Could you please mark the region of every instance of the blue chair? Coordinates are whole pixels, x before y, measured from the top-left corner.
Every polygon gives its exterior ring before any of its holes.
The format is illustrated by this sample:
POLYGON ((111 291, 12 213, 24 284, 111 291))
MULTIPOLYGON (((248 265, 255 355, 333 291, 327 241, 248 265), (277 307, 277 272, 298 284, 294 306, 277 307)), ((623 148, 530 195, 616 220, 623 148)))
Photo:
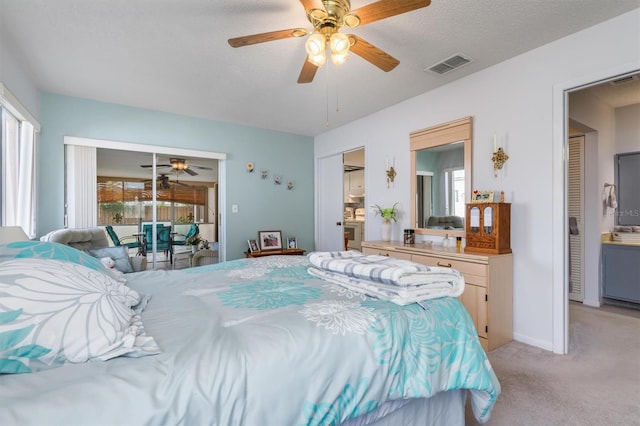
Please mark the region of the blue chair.
POLYGON ((104 228, 115 246, 125 246, 129 249, 134 248, 140 248, 140 243, 136 237, 132 236, 127 236, 119 238, 117 234, 111 225, 109 225, 104 228), (135 241, 129 242, 124 241, 128 239, 135 239, 135 241))
MULTIPOLYGON (((163 250, 165 255, 168 255, 170 263, 172 264, 173 258, 173 251, 172 242, 171 227, 157 224, 157 228, 156 232, 157 238, 156 244, 157 250, 163 250)), ((143 229, 144 231, 145 243, 145 247, 147 251, 152 251, 152 234, 153 230, 152 225, 144 225, 143 229)))
POLYGON ((174 235, 173 241, 173 245, 186 245, 187 240, 192 237, 199 234, 199 226, 196 224, 191 224, 187 233, 188 234, 178 234, 174 235), (176 236, 180 237, 181 238, 176 238, 176 236))

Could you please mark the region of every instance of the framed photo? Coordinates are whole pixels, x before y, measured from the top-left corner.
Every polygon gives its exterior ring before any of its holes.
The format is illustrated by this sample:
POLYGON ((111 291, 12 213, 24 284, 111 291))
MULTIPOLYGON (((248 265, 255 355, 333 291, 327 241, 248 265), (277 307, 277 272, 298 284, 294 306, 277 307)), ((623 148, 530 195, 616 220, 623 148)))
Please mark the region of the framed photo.
POLYGON ((282 234, 280 230, 276 231, 259 231, 258 234, 259 246, 261 251, 274 250, 280 250, 283 248, 282 241, 282 234))
POLYGON ((248 240, 249 250, 251 253, 260 251, 259 248, 257 241, 258 240, 253 239, 249 239, 251 240, 248 240))
POLYGON ((492 191, 482 191, 474 190, 472 193, 471 198, 471 202, 475 203, 492 202, 493 202, 494 198, 494 192, 492 191))
POLYGON ((287 247, 289 249, 297 249, 297 241, 295 237, 290 237, 288 238, 287 247))

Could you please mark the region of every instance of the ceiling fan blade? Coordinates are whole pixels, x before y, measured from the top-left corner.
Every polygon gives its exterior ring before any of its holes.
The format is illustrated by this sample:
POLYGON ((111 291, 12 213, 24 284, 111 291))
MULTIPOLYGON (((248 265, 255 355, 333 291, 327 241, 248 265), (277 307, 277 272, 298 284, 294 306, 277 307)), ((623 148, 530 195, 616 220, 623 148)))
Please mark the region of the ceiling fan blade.
POLYGON ((374 22, 383 19, 429 6, 432 0, 381 0, 367 5, 355 10, 350 11, 360 18, 360 26, 374 22))
POLYGON ((307 12, 310 10, 315 9, 324 9, 324 6, 321 0, 300 0, 300 1, 307 12))
POLYGON ((228 42, 234 48, 271 41, 294 37, 300 37, 305 35, 309 32, 303 28, 292 28, 294 29, 289 29, 244 36, 229 39, 228 42))
POLYGON ((297 82, 301 84, 308 83, 312 82, 315 76, 318 67, 307 60, 305 60, 298 79, 297 82))
POLYGON ((190 168, 187 168, 183 170, 183 171, 192 176, 198 175, 199 174, 190 168))
MULTIPOLYGON (((156 167, 172 167, 172 165, 170 164, 157 164, 156 167)), ((140 165, 140 167, 145 168, 150 168, 154 166, 152 165, 140 165)))
POLYGON ((213 168, 204 166, 190 165, 188 166, 191 168, 196 168, 202 170, 213 170, 213 168))
POLYGON ((351 44, 350 51, 366 60, 386 72, 393 70, 400 62, 395 58, 361 38, 352 34, 348 34, 351 44))

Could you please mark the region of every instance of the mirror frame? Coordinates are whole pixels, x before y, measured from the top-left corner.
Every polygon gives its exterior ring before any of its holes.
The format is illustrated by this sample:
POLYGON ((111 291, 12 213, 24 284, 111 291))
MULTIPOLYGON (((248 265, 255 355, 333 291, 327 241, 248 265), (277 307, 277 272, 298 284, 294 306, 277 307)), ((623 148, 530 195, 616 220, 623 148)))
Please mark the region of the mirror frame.
MULTIPOLYGON (((417 200, 416 163, 416 151, 423 149, 445 145, 451 143, 462 141, 464 142, 465 199, 465 204, 470 202, 472 183, 472 117, 466 117, 461 119, 416 131, 410 133, 411 193, 410 192, 411 206, 411 221, 412 227, 416 225, 416 204, 417 200)), ((417 234, 445 236, 444 235, 465 237, 466 230, 459 231, 440 229, 420 228, 416 226, 415 231, 417 234)))

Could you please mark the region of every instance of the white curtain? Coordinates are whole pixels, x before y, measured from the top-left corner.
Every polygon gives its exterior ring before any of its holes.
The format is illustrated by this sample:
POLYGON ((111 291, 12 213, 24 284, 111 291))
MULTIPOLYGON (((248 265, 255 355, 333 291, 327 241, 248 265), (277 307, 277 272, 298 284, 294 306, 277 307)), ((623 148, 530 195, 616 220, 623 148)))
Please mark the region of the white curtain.
POLYGON ((35 202, 36 198, 35 183, 35 133, 33 125, 26 121, 20 121, 5 110, 3 115, 5 150, 5 158, 3 164, 4 171, 3 176, 3 222, 4 226, 20 226, 30 238, 35 238, 36 234, 35 223, 35 202))
POLYGON ((65 149, 66 195, 66 226, 70 228, 78 228, 93 227, 97 226, 97 164, 96 147, 66 144, 65 149))
POLYGON ((36 170, 35 164, 36 154, 36 145, 34 128, 32 124, 26 121, 21 124, 19 163, 18 176, 18 192, 21 196, 17 204, 17 213, 19 224, 30 238, 35 238, 36 230, 35 216, 36 194, 35 188, 36 170))

